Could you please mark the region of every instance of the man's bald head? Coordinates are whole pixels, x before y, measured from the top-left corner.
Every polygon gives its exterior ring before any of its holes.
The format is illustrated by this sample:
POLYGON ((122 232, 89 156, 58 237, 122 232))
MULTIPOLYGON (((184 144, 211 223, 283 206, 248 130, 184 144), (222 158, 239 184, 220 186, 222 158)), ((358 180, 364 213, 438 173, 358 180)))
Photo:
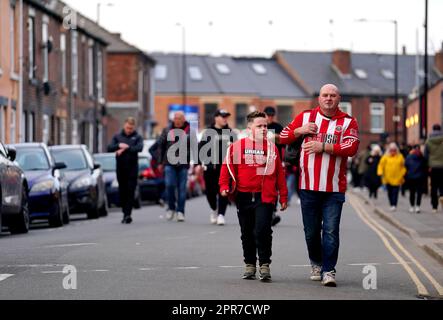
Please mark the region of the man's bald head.
POLYGON ((179 128, 183 127, 184 124, 186 120, 185 119, 185 115, 183 111, 178 111, 174 113, 173 121, 174 125, 174 127, 179 128))
POLYGON ((320 90, 319 99, 318 97, 320 108, 323 114, 329 117, 331 117, 335 115, 338 109, 339 104, 341 99, 340 93, 338 89, 335 85, 331 84, 325 84, 320 90))

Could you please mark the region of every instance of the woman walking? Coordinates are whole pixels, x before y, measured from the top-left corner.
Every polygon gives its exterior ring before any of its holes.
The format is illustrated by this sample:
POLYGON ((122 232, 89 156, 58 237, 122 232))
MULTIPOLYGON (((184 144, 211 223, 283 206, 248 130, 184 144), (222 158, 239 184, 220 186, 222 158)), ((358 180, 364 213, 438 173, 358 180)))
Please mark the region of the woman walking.
POLYGON ((423 193, 424 188, 423 187, 426 182, 427 174, 427 170, 426 161, 423 155, 420 150, 420 146, 416 145, 409 153, 405 161, 405 165, 407 170, 406 177, 406 183, 410 192, 410 207, 409 211, 412 212, 420 213, 421 198, 423 193))
POLYGON ((373 145, 370 152, 370 156, 366 160, 368 168, 367 169, 364 176, 364 181, 366 186, 369 190, 369 198, 377 199, 378 188, 381 186, 381 178, 377 175, 377 171, 378 165, 380 161, 382 153, 380 146, 376 145, 373 145))

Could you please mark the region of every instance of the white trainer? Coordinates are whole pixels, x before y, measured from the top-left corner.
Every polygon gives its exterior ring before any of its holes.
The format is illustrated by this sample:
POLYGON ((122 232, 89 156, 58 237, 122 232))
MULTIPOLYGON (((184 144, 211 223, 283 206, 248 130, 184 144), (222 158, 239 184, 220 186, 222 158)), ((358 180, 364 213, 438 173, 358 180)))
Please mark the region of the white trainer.
POLYGON ((216 223, 218 224, 216 225, 223 225, 225 224, 225 220, 224 216, 220 214, 221 215, 218 215, 216 223))
POLYGON ((166 214, 166 219, 170 221, 171 220, 173 220, 176 214, 176 212, 172 210, 168 210, 166 214))
POLYGON ((311 269, 310 280, 315 281, 320 281, 321 279, 321 266, 313 265, 312 264, 311 269))
POLYGON ((331 271, 332 272, 324 272, 323 275, 322 282, 321 282, 324 286, 331 287, 335 287, 337 286, 335 278, 335 272, 331 271))
POLYGON ((409 210, 409 212, 413 213, 414 211, 414 207, 410 207, 409 210))
POLYGON ((178 212, 177 215, 177 221, 180 222, 184 222, 185 220, 184 214, 180 212, 178 212))
POLYGON ((415 212, 418 213, 422 212, 421 211, 420 207, 418 206, 415 207, 415 212))
POLYGON ((396 211, 396 207, 395 206, 391 206, 390 211, 392 212, 396 211))
POLYGON ((217 222, 217 212, 215 211, 213 212, 211 212, 210 217, 210 223, 212 224, 216 224, 217 222))

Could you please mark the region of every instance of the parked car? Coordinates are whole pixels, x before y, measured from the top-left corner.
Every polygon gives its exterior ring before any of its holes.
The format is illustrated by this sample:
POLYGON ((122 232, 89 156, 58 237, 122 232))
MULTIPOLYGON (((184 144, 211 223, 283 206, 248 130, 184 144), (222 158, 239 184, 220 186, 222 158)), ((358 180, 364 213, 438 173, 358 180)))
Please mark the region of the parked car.
POLYGON ((24 173, 17 163, 14 162, 16 155, 16 150, 12 147, 7 148, 0 142, 0 225, 0 231, 2 226, 7 226, 12 234, 27 233, 29 229, 30 220, 28 206, 28 183, 24 173))
POLYGON ((92 157, 85 145, 64 145, 60 146, 51 146, 49 149, 56 162, 64 162, 67 166, 63 170, 69 183, 68 188, 69 207, 70 213, 87 213, 88 219, 95 219, 107 215, 106 193, 102 171, 99 164, 94 162, 92 157))
MULTIPOLYGON (((115 153, 100 153, 93 155, 94 160, 101 165, 105 186, 108 205, 110 207, 113 205, 119 207, 121 206, 119 194, 119 185, 117 180, 116 169, 116 162, 115 153)), ((138 185, 135 192, 134 201, 134 208, 139 209, 141 206, 141 200, 138 185)))
POLYGON ((47 219, 51 227, 59 227, 69 223, 69 210, 67 181, 61 170, 67 167, 63 162, 55 162, 49 151, 48 147, 43 143, 23 143, 12 145, 16 150, 16 161, 24 172, 28 182, 29 194, 29 208, 31 221, 39 219, 47 219))
POLYGON ((163 192, 165 188, 165 180, 162 172, 152 165, 152 158, 150 154, 143 153, 139 153, 138 157, 139 177, 138 183, 140 191, 140 196, 143 201, 147 200, 152 201, 159 203, 163 192))

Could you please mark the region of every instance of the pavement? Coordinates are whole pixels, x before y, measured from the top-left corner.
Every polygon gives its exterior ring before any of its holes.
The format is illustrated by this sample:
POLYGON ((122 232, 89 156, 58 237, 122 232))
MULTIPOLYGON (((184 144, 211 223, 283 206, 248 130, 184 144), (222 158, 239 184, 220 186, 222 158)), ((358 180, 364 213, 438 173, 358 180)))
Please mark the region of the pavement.
POLYGON ((368 210, 371 210, 383 219, 402 232, 409 236, 413 241, 441 264, 443 265, 443 209, 440 205, 436 214, 432 212, 431 201, 429 195, 423 195, 421 203, 421 213, 413 213, 409 212, 409 192, 406 191, 405 196, 399 195, 399 200, 397 208, 394 212, 390 211, 390 207, 386 191, 381 188, 379 190, 378 199, 369 199, 367 190, 354 188, 349 192, 364 200, 364 203, 368 210))

